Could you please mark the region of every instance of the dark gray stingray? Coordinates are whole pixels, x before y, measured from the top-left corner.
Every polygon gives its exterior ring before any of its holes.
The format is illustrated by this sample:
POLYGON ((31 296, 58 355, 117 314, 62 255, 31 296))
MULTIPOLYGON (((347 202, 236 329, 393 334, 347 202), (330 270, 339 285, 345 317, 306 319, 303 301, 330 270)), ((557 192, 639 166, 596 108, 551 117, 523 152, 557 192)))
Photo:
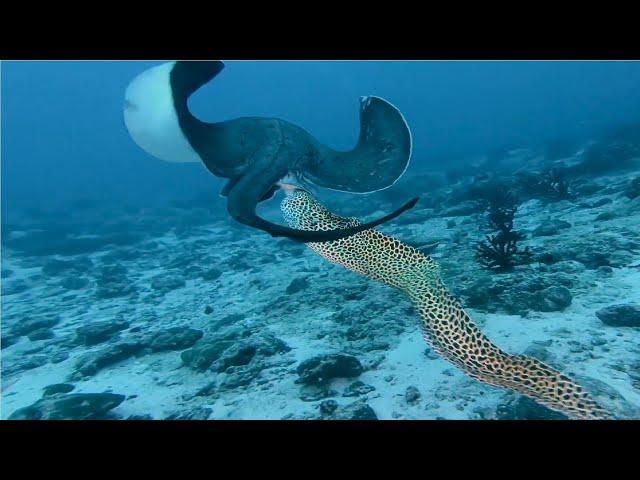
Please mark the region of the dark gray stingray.
POLYGON ((125 102, 125 122, 132 137, 144 150, 161 159, 181 162, 202 161, 208 170, 216 176, 230 179, 221 194, 227 198, 228 211, 235 220, 277 236, 284 236, 303 242, 319 242, 339 239, 388 221, 415 205, 417 197, 390 214, 376 220, 356 227, 321 232, 298 230, 269 222, 257 216, 255 210, 258 203, 273 196, 282 178, 293 176, 329 189, 358 193, 374 192, 391 186, 406 171, 411 155, 411 135, 403 116, 393 105, 378 97, 362 97, 360 104, 360 133, 357 145, 350 151, 342 152, 334 150, 322 144, 301 127, 277 118, 245 117, 214 123, 204 122, 193 116, 188 107, 188 99, 195 91, 215 77, 224 67, 223 62, 213 61, 168 62, 143 72, 128 86, 125 102))

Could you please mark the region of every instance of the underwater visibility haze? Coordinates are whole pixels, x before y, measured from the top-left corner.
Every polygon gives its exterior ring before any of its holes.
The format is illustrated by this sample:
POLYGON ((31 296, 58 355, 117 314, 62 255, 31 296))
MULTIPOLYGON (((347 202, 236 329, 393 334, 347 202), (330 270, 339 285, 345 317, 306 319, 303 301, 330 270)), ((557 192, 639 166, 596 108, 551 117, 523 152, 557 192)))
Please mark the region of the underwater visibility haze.
POLYGON ((278 61, 171 62, 2 61, 2 150, 1 419, 518 419, 640 419, 640 62, 572 61, 278 61))

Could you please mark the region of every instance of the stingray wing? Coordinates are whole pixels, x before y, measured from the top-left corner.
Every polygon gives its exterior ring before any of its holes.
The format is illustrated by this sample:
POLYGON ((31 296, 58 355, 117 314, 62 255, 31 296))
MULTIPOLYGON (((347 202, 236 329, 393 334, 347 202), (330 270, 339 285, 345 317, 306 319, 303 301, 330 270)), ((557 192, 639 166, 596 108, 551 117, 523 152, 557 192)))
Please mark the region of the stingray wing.
POLYGON ((358 143, 353 150, 346 152, 339 152, 326 147, 321 148, 317 160, 307 165, 303 174, 316 185, 331 189, 356 193, 366 193, 384 189, 392 185, 400 178, 407 168, 411 157, 412 143, 410 130, 401 112, 389 102, 379 97, 370 96, 361 98, 360 111, 360 133, 358 143))

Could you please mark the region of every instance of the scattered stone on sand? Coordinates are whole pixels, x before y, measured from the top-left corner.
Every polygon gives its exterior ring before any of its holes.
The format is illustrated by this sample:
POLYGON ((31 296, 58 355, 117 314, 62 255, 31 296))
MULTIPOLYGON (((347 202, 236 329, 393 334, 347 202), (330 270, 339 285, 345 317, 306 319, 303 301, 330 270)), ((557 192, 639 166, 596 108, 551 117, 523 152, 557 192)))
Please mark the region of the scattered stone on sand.
POLYGON ((331 399, 329 400, 325 400, 320 403, 319 408, 320 414, 324 417, 333 414, 338 407, 338 403, 335 400, 331 399))
POLYGON ((212 409, 207 407, 196 407, 189 410, 179 412, 175 412, 170 414, 165 418, 168 420, 206 420, 210 417, 212 413, 212 409))
MULTIPOLYGON (((572 374, 571 376, 583 387, 591 394, 595 401, 599 403, 614 419, 636 419, 640 418, 640 406, 632 404, 623 397, 619 391, 604 381, 588 376, 581 374, 572 374)), ((627 371, 634 372, 633 367, 627 371)))
POLYGON ((430 347, 426 347, 424 351, 424 355, 427 359, 432 360, 439 360, 440 358, 440 356, 433 351, 430 347))
POLYGON ((632 304, 620 304, 616 305, 612 305, 601 309, 596 312, 596 316, 606 325, 618 327, 640 327, 640 305, 632 304))
POLYGON ((252 341, 255 346, 257 351, 260 355, 269 357, 278 354, 282 354, 291 351, 291 348, 282 340, 270 334, 264 334, 262 335, 253 337, 252 341))
POLYGON ((571 227, 571 223, 561 220, 556 219, 554 220, 548 220, 544 222, 533 231, 532 234, 533 237, 539 237, 550 236, 558 234, 561 230, 567 229, 571 227))
POLYGON ((612 203, 612 199, 608 197, 603 197, 588 205, 588 208, 596 208, 612 203))
POLYGON ((246 365, 233 367, 227 370, 225 375, 219 386, 224 389, 234 389, 240 387, 244 387, 250 384, 260 373, 262 371, 263 365, 256 363, 257 364, 246 365))
POLYGON ((65 278, 61 283, 62 287, 69 290, 79 290, 83 289, 89 285, 89 281, 86 277, 76 276, 71 276, 65 278))
POLYGON ((237 343, 232 345, 222 353, 222 354, 212 367, 214 371, 221 372, 226 371, 229 367, 236 366, 241 366, 249 364, 256 354, 257 349, 255 345, 248 343, 237 343))
POLYGON ((63 383, 53 384, 44 387, 43 392, 43 397, 48 397, 60 394, 68 393, 75 389, 75 387, 73 384, 63 383))
POLYGON ((79 380, 85 377, 92 376, 102 369, 106 367, 127 359, 141 351, 144 347, 144 344, 137 342, 122 342, 105 347, 97 352, 90 352, 84 355, 77 361, 74 372, 69 379, 74 380, 79 380))
POLYGON ((44 317, 27 318, 13 326, 11 333, 18 336, 27 335, 35 330, 46 328, 51 328, 58 324, 60 320, 60 318, 56 316, 42 316, 44 317))
POLYGON ((76 339, 77 343, 87 346, 90 346, 105 342, 109 340, 119 332, 129 327, 129 323, 127 321, 120 319, 113 319, 115 320, 99 321, 80 327, 76 330, 76 339))
POLYGON ((199 340, 203 337, 203 331, 192 328, 181 326, 176 326, 153 333, 147 341, 149 348, 154 352, 173 350, 184 350, 193 346, 199 340))
POLYGON ((337 391, 331 389, 324 385, 303 385, 300 389, 300 393, 299 395, 300 399, 307 402, 311 402, 319 400, 338 395, 337 391))
POLYGON ((536 293, 533 306, 536 311, 546 312, 561 311, 571 305, 572 297, 570 290, 565 287, 559 286, 552 286, 536 293))
POLYGON ((214 380, 208 383, 199 389, 198 389, 194 395, 195 396, 208 396, 215 395, 218 391, 218 387, 217 382, 214 380))
POLYGON ((576 252, 574 259, 579 262, 583 264, 586 268, 591 269, 597 269, 603 266, 610 266, 610 261, 608 252, 604 251, 595 251, 587 249, 582 251, 576 252))
POLYGON ((2 376, 9 376, 20 372, 34 369, 45 365, 48 361, 47 355, 39 354, 35 355, 30 355, 19 359, 10 364, 4 360, 2 366, 2 376))
POLYGON ((524 350, 523 354, 537 359, 545 363, 557 364, 555 355, 551 354, 547 348, 551 343, 549 342, 544 342, 545 344, 538 342, 534 342, 524 350))
POLYGON ((420 392, 417 387, 413 386, 408 386, 405 392, 405 399, 408 405, 414 405, 418 403, 420 399, 421 395, 420 392))
POLYGON ((185 286, 186 282, 183 276, 172 274, 162 274, 155 277, 151 280, 151 287, 155 290, 161 292, 166 293, 171 291, 185 286))
POLYGON ((611 211, 606 211, 602 212, 595 217, 595 221, 601 222, 602 221, 607 221, 612 220, 618 218, 619 214, 617 212, 613 211, 609 210, 611 211))
POLYGON ((215 328, 218 329, 231 325, 238 324, 245 319, 245 315, 241 313, 234 313, 225 316, 216 321, 215 328))
POLYGON ((44 340, 54 338, 55 335, 52 329, 46 328, 41 328, 33 331, 29 333, 27 337, 32 341, 44 340))
POLYGON ((101 268, 96 279, 97 290, 95 294, 98 299, 106 300, 131 295, 136 293, 137 289, 135 285, 127 276, 128 270, 120 264, 114 265, 106 265, 101 268))
POLYGON ((97 283, 96 298, 104 300, 127 296, 136 293, 137 290, 134 284, 125 279, 120 281, 108 280, 98 280, 97 283))
POLYGON ((217 279, 222 275, 222 271, 219 270, 214 268, 210 268, 212 269, 206 270, 201 274, 201 278, 207 281, 212 281, 217 279))
POLYGON ((345 389, 342 396, 345 397, 355 397, 369 393, 375 390, 375 387, 366 384, 361 381, 357 381, 352 383, 347 387, 345 389))
POLYGON ((68 260, 50 259, 46 261, 42 268, 42 273, 50 277, 59 275, 63 273, 65 274, 72 273, 70 274, 85 273, 93 267, 93 263, 89 257, 80 257, 74 259, 68 260))
POLYGON ((195 346, 181 353, 181 359, 186 366, 194 370, 202 372, 208 370, 212 363, 219 358, 226 348, 230 347, 234 343, 231 341, 225 341, 210 339, 203 339, 195 346))
POLYGON ((112 393, 76 393, 42 398, 33 404, 15 411, 9 417, 10 420, 81 420, 102 418, 106 413, 120 405, 125 400, 125 396, 112 393))
POLYGON ((127 420, 131 420, 144 421, 154 420, 153 416, 149 414, 135 414, 128 417, 127 416, 127 420))
POLYGON ((8 296, 18 294, 26 291, 30 289, 31 285, 23 279, 17 279, 13 280, 10 280, 6 282, 3 282, 2 289, 2 296, 8 296))
POLYGON ((51 355, 50 360, 51 364, 57 364, 62 362, 68 359, 70 354, 66 351, 60 351, 51 355))
POLYGON ((363 368, 360 362, 356 357, 345 354, 324 354, 305 360, 298 366, 296 371, 299 377, 295 383, 314 384, 320 384, 335 378, 350 378, 359 376, 363 372, 363 368))
POLYGON ((19 340, 18 336, 10 334, 11 333, 6 332, 3 330, 0 334, 0 348, 4 349, 14 344, 19 340))
POLYGON ((377 420, 378 418, 375 412, 367 403, 362 400, 360 400, 343 407, 338 407, 330 417, 335 420, 377 420))
POLYGON ((292 280, 286 289, 286 294, 292 295, 308 288, 309 283, 306 277, 299 277, 292 280))
POLYGON ((563 420, 568 418, 567 416, 541 405, 526 397, 518 395, 509 399, 506 403, 499 404, 496 409, 496 417, 500 420, 563 420))

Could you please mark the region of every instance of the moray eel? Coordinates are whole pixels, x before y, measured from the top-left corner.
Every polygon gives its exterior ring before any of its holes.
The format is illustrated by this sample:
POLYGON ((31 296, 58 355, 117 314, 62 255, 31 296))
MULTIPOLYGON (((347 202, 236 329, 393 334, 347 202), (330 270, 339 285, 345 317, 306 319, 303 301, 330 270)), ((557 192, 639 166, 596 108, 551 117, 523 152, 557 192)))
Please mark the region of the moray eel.
POLYGON ((180 61, 164 63, 144 71, 131 82, 125 92, 124 119, 127 130, 138 146, 155 157, 172 162, 202 162, 214 176, 230 179, 220 194, 226 198, 228 213, 238 222, 265 231, 276 237, 283 236, 302 242, 321 242, 339 239, 388 221, 415 206, 416 197, 394 212, 367 224, 321 232, 302 231, 269 222, 259 217, 255 211, 258 203, 272 197, 277 189, 276 183, 291 175, 325 188, 356 193, 366 193, 384 189, 396 182, 406 170, 411 156, 412 140, 406 121, 398 109, 385 100, 376 96, 360 97, 360 134, 358 142, 351 151, 339 152, 322 144, 301 127, 278 118, 245 117, 214 123, 203 122, 190 112, 187 102, 193 93, 217 76, 224 67, 221 61, 180 61))
MULTIPOLYGON (((473 378, 488 384, 513 390, 551 409, 561 412, 574 419, 606 419, 611 417, 579 384, 549 366, 532 357, 508 354, 497 347, 476 326, 460 304, 448 291, 441 279, 437 263, 422 252, 394 238, 373 230, 366 230, 349 237, 327 243, 308 243, 309 248, 331 262, 342 265, 348 269, 401 290, 408 296, 419 313, 424 339, 434 351, 473 378)), ((356 218, 343 218, 331 213, 305 190, 290 185, 281 204, 281 211, 287 223, 292 227, 312 231, 327 231, 339 228, 351 228, 360 224, 356 218)))

